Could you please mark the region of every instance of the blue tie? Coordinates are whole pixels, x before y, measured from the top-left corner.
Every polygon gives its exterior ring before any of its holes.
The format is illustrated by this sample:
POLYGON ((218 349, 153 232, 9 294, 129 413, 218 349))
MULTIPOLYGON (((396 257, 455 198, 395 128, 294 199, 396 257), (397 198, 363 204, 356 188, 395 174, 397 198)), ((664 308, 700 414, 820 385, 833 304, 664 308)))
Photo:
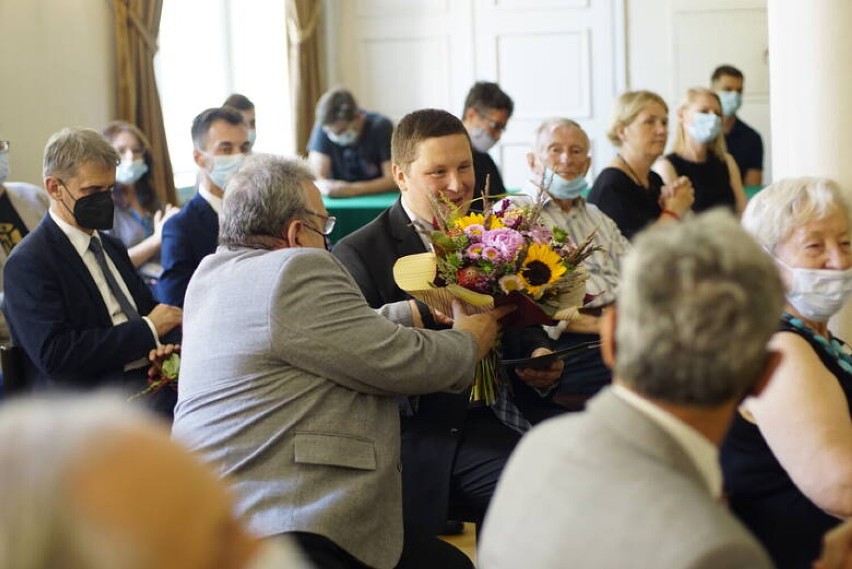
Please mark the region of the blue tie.
POLYGON ((123 292, 107 264, 102 245, 99 239, 92 237, 90 241, 88 249, 93 253, 98 264, 106 280, 110 290, 118 302, 121 310, 129 320, 135 320, 140 318, 138 313, 123 292))

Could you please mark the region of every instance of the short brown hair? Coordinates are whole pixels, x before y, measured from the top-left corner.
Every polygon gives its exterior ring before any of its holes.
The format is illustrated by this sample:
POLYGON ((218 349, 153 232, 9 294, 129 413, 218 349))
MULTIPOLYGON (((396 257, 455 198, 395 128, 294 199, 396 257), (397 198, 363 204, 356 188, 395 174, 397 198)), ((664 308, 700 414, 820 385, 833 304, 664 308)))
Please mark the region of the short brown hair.
POLYGON ((202 150, 206 149, 208 133, 213 123, 220 120, 235 126, 246 125, 243 116, 237 109, 229 106, 223 107, 216 107, 204 110, 193 120, 191 131, 192 138, 195 149, 202 150))
POLYGON ((729 76, 734 77, 740 79, 744 79, 744 76, 742 72, 734 66, 725 64, 720 66, 715 69, 711 76, 711 83, 714 83, 719 80, 723 76, 729 76))
POLYGON ((497 83, 482 81, 478 81, 472 86, 467 95, 465 100, 463 114, 467 112, 468 109, 473 108, 481 111, 496 110, 505 110, 509 118, 513 115, 514 103, 510 96, 503 91, 497 83))
POLYGON ((328 91, 321 96, 317 104, 316 111, 316 119, 320 126, 326 126, 331 125, 338 121, 345 121, 350 122, 355 119, 358 108, 357 102, 351 92, 342 88, 335 88, 328 91))
POLYGON ((422 141, 427 139, 459 134, 463 134, 469 141, 469 135, 461 120, 446 111, 437 109, 424 109, 410 113, 402 118, 394 130, 391 142, 391 158, 393 163, 406 170, 410 164, 416 160, 419 146, 422 141))
POLYGON ((225 101, 222 106, 232 107, 240 111, 249 111, 255 109, 255 105, 250 99, 243 95, 238 93, 233 93, 225 101))
POLYGON ((55 176, 63 180, 73 178, 77 173, 80 167, 86 164, 91 164, 114 170, 119 160, 119 155, 112 146, 100 133, 93 129, 76 127, 64 129, 52 135, 46 144, 43 162, 43 177, 55 176))

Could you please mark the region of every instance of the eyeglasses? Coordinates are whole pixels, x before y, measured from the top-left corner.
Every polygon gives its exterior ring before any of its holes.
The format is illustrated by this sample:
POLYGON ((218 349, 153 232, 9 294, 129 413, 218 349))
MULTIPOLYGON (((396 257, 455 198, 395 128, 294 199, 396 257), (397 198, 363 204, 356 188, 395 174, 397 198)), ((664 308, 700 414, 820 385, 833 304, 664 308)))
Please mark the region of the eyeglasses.
POLYGON ((305 209, 304 212, 309 214, 314 215, 324 220, 323 227, 321 231, 316 229, 311 226, 306 224, 306 227, 322 235, 326 236, 330 235, 333 231, 335 227, 337 219, 335 216, 328 216, 311 210, 305 209))
POLYGON ((495 131, 500 132, 504 131, 507 127, 507 123, 501 123, 492 119, 485 114, 485 112, 478 108, 474 108, 475 112, 484 120, 489 127, 495 131))
POLYGON ((5 154, 9 152, 10 150, 10 142, 7 140, 0 140, 0 154, 5 154))

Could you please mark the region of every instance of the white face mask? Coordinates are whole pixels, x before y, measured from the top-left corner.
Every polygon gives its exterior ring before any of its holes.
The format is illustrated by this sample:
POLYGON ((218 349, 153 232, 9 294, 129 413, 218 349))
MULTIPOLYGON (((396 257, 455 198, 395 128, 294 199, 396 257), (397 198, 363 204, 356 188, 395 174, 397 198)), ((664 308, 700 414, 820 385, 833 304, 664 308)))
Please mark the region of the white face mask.
POLYGON ((4 183, 7 180, 10 173, 9 153, 8 152, 0 154, 0 184, 4 183))
POLYGON ((227 184, 240 167, 245 155, 240 153, 231 155, 215 155, 211 156, 213 163, 212 169, 208 170, 208 175, 213 183, 219 188, 224 191, 227 184))
POLYGON ((309 566, 292 542, 274 538, 264 539, 261 546, 255 556, 241 569, 278 569, 282 568, 301 569, 308 569, 309 566))
POLYGON ((687 125, 686 129, 689 135, 700 144, 705 144, 711 142, 717 137, 721 130, 721 118, 715 114, 711 113, 695 112, 693 115, 691 124, 687 125))
POLYGON ((141 178, 144 174, 148 172, 148 167, 143 159, 139 159, 130 161, 122 160, 118 166, 116 172, 116 182, 126 185, 133 184, 141 178))
POLYGON ((793 268, 776 258, 779 263, 790 271, 792 281, 786 294, 787 301, 805 318, 817 322, 826 322, 832 316, 841 310, 852 291, 852 268, 843 270, 793 268))
POLYGON ((719 96, 722 107, 723 115, 727 117, 736 114, 742 103, 742 96, 739 92, 733 91, 720 91, 716 94, 719 96))
POLYGON ((496 144, 497 140, 487 132, 484 128, 476 127, 470 133, 471 144, 476 151, 483 153, 487 152, 496 144))
POLYGON ((339 134, 328 131, 326 133, 330 140, 335 144, 339 146, 348 146, 355 142, 358 136, 358 132, 352 127, 351 127, 339 134))

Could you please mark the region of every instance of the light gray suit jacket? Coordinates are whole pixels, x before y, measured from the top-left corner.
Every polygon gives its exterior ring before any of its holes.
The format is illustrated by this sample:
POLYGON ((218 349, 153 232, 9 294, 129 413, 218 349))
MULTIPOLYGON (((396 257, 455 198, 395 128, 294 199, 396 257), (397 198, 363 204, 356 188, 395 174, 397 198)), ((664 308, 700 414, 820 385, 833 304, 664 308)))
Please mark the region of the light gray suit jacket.
MULTIPOLYGON (((246 517, 251 530, 262 537, 294 530, 322 534, 369 566, 383 568, 395 566, 402 549, 400 430, 396 396, 465 389, 473 376, 478 346, 468 332, 419 330, 400 325, 370 309, 345 267, 325 250, 300 248, 269 251, 221 248, 203 260, 189 285, 185 302, 182 363, 173 435, 220 469, 236 490, 239 512, 246 517)), ((386 315, 410 325, 409 305, 401 303, 386 315)))
POLYGON ((486 518, 479 554, 479 567, 486 569, 529 567, 539 569, 581 567, 585 569, 636 568, 671 569, 770 568, 771 562, 756 541, 724 507, 713 499, 690 457, 674 439, 651 420, 607 389, 592 401, 587 412, 546 421, 523 439, 504 471, 486 518))

